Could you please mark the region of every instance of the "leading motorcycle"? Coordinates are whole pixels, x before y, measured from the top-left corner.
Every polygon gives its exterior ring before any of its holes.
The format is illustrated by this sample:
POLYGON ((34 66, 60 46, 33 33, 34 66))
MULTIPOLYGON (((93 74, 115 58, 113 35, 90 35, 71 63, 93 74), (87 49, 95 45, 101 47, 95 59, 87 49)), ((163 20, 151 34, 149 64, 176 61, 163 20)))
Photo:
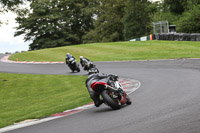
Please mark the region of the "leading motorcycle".
POLYGON ((80 68, 78 63, 74 58, 70 58, 67 62, 66 60, 66 63, 68 66, 72 71, 73 72, 78 71, 76 72, 80 72, 80 68))

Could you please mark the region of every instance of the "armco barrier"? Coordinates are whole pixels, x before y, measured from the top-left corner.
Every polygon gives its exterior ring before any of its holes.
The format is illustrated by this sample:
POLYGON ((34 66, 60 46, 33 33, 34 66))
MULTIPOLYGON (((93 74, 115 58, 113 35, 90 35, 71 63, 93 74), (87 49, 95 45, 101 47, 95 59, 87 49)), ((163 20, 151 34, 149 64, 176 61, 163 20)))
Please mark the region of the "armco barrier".
POLYGON ((182 41, 200 41, 200 33, 164 33, 160 34, 157 34, 153 35, 153 40, 167 40, 182 41))

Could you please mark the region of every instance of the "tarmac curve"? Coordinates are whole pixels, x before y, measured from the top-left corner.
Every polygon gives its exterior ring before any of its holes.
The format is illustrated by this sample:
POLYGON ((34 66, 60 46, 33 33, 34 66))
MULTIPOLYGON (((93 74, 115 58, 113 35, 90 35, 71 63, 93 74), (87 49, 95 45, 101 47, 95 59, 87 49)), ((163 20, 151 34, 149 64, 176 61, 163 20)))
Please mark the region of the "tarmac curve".
MULTIPOLYGON (((199 82, 200 76, 200 59, 181 59, 177 60, 142 61, 112 62, 94 62, 102 73, 111 73, 116 74, 123 78, 140 80, 141 84, 141 88, 129 95, 133 101, 132 105, 123 107, 119 110, 115 111, 106 106, 102 106, 98 108, 91 108, 72 115, 30 126, 9 131, 7 132, 14 133, 53 133, 57 132, 62 133, 106 133, 150 133, 200 133, 200 86, 199 82)), ((70 74, 77 75, 85 75, 86 73, 82 71, 79 73, 71 73, 69 69, 63 64, 13 64, 0 62, 0 72, 22 73, 37 74, 59 74, 66 75, 70 74)))

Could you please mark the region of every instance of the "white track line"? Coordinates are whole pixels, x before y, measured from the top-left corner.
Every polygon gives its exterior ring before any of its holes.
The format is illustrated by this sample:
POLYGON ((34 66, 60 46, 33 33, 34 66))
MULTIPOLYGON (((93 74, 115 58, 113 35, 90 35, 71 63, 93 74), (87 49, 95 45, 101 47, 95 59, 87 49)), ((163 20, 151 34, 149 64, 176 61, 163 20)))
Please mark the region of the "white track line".
POLYGON ((1 57, 1 62, 11 63, 15 63, 26 64, 64 64, 64 62, 42 62, 28 61, 12 61, 8 59, 10 56, 11 55, 8 55, 4 56, 2 59, 1 57))

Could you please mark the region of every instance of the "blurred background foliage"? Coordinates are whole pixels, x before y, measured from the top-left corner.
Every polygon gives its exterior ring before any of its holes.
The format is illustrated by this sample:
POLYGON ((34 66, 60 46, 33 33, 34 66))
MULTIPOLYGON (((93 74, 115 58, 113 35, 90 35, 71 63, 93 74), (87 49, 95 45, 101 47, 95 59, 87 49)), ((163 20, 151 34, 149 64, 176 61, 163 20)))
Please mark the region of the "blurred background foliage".
POLYGON ((167 20, 171 24, 176 25, 177 32, 192 33, 200 33, 200 0, 163 0, 155 2, 151 0, 75 0, 14 0, 1 0, 0 3, 1 8, 0 13, 11 11, 15 12, 19 16, 15 19, 19 25, 16 29, 15 36, 24 35, 24 40, 33 42, 29 46, 30 51, 39 49, 63 46, 96 42, 109 42, 124 41, 151 34, 153 31, 153 22, 167 20), (18 8, 24 4, 28 4, 30 8, 18 8))

